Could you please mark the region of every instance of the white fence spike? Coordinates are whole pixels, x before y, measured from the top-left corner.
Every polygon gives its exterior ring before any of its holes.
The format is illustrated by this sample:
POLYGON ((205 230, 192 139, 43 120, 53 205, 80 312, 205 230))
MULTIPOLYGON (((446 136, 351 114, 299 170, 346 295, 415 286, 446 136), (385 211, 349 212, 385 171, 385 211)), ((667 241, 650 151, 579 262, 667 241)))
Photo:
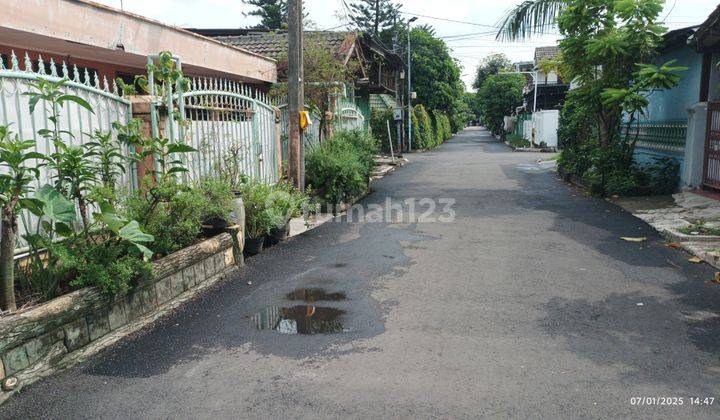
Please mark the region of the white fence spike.
POLYGON ((46 75, 45 66, 45 64, 43 60, 41 55, 38 55, 38 59, 37 63, 38 67, 38 74, 42 75, 46 75))
POLYGON ((81 79, 79 70, 77 66, 78 65, 73 64, 73 81, 77 83, 80 83, 80 79, 81 79))
POLYGON ((16 55, 14 50, 12 50, 11 55, 11 69, 14 71, 18 71, 19 69, 19 64, 18 59, 16 55))
POLYGON ((30 57, 26 51, 24 59, 25 72, 33 72, 33 68, 32 61, 30 58, 30 57))
POLYGON ((56 77, 58 76, 56 64, 54 61, 54 60, 51 56, 50 63, 50 72, 51 76, 56 77))

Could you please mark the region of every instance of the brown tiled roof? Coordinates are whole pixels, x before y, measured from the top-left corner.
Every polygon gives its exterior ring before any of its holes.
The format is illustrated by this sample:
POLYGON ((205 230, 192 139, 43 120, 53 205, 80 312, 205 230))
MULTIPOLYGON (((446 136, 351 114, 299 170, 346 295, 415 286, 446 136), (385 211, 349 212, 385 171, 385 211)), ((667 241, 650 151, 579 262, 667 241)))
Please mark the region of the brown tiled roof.
POLYGON ((556 57, 560 52, 560 48, 557 46, 547 46, 543 47, 536 47, 535 52, 534 60, 536 65, 541 61, 545 59, 552 59, 556 57))
MULTIPOLYGON (((287 32, 254 32, 250 31, 245 35, 221 36, 215 38, 222 42, 251 51, 258 54, 277 59, 283 52, 287 51, 288 41, 287 32)), ((349 46, 348 42, 354 42, 357 35, 353 32, 313 31, 304 31, 305 42, 321 42, 336 53, 343 55, 348 53, 349 46)))

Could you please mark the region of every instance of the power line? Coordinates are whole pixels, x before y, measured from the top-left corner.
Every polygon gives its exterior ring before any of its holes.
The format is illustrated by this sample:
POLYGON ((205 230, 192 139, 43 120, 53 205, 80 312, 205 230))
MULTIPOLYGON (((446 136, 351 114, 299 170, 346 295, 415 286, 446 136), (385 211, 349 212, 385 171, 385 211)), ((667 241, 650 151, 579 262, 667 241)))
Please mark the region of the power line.
POLYGON ((473 22, 463 21, 451 19, 425 15, 408 12, 400 11, 401 14, 431 19, 450 22, 456 23, 460 23, 470 25, 482 27, 487 27, 491 28, 498 29, 498 27, 494 25, 482 24, 473 22))

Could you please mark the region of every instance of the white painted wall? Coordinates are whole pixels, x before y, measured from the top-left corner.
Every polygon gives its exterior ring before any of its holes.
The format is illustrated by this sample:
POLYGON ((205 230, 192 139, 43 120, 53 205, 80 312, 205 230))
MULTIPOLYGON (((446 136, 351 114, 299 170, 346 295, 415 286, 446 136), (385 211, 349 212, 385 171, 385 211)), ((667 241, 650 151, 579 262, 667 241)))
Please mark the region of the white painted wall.
POLYGON ((545 142, 548 147, 557 147, 558 143, 558 137, 557 133, 559 124, 559 110, 547 110, 545 111, 540 111, 533 114, 533 120, 535 127, 535 134, 534 143, 538 144, 545 142))

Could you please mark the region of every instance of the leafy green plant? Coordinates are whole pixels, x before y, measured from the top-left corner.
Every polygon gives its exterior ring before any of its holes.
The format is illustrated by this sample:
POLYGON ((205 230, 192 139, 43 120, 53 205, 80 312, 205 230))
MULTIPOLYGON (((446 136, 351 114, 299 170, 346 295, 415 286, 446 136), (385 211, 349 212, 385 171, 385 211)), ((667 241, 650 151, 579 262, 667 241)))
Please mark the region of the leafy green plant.
POLYGON ((504 119, 505 116, 512 115, 517 107, 522 105, 523 101, 522 91, 527 81, 524 76, 516 74, 499 74, 488 76, 478 92, 481 111, 481 118, 486 127, 493 133, 498 134, 503 133, 504 119))
POLYGON ((526 147, 530 147, 531 145, 529 140, 525 139, 517 134, 512 133, 507 135, 507 140, 508 142, 511 146, 521 148, 526 147))
POLYGON ((416 148, 425 149, 429 149, 435 147, 437 144, 437 140, 436 133, 429 115, 427 111, 423 105, 419 104, 414 107, 414 111, 418 124, 417 128, 419 137, 416 138, 416 148))
POLYGON ((373 109, 370 120, 370 126, 372 135, 379 140, 381 151, 389 153, 390 151, 390 142, 392 142, 394 152, 398 154, 397 145, 397 136, 395 128, 393 109, 373 109), (390 138, 388 135, 388 122, 390 123, 390 138))
POLYGON ((17 221, 18 213, 29 205, 34 204, 24 197, 32 191, 32 182, 38 178, 39 174, 37 167, 32 165, 31 160, 44 160, 45 156, 34 151, 35 141, 23 141, 11 133, 8 126, 0 126, 0 168, 4 168, 4 173, 0 173, 0 197, 2 237, 0 243, 0 306, 3 310, 16 310, 14 279, 14 253, 18 228, 17 221))
POLYGON ((349 200, 366 191, 374 163, 373 158, 377 145, 367 134, 360 131, 339 132, 335 137, 326 141, 306 155, 306 174, 307 184, 318 191, 319 196, 329 203, 336 204, 349 200))
POLYGON ((265 184, 255 180, 252 180, 243 185, 242 194, 245 210, 246 235, 250 238, 258 238, 267 234, 274 228, 284 225, 285 222, 284 215, 274 209, 268 208, 270 194, 272 193, 272 188, 265 184))
POLYGON ((126 199, 121 207, 123 216, 129 220, 137 220, 141 229, 154 237, 153 248, 156 254, 167 255, 191 244, 196 240, 201 232, 202 227, 201 223, 204 211, 207 206, 207 201, 199 189, 182 185, 172 177, 167 177, 159 180, 157 184, 145 192, 136 192, 126 199))
POLYGON ((218 179, 207 178, 199 183, 199 189, 205 200, 205 203, 202 210, 201 219, 204 222, 210 221, 214 219, 222 219, 227 220, 233 209, 233 201, 235 196, 231 184, 218 179))

